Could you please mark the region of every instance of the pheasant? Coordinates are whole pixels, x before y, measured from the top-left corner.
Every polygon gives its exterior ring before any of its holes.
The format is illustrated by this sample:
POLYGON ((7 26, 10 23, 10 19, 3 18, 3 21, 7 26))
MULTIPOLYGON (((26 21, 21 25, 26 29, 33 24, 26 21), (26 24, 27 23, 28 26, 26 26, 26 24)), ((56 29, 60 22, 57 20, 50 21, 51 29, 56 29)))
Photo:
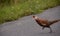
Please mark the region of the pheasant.
POLYGON ((55 23, 59 21, 60 21, 60 19, 55 20, 51 21, 50 21, 40 18, 36 16, 32 16, 35 20, 37 23, 38 24, 42 27, 43 30, 45 27, 50 29, 50 32, 51 34, 52 30, 50 26, 55 23))

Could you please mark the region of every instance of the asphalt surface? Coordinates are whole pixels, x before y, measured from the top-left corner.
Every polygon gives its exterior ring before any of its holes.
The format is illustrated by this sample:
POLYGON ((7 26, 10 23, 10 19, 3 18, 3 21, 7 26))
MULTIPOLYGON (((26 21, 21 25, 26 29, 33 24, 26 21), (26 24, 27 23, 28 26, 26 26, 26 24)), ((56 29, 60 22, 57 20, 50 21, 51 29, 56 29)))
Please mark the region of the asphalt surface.
MULTIPOLYGON (((54 23, 56 24, 51 25, 51 27, 53 31, 53 33, 49 33, 49 29, 47 28, 46 27, 43 31, 42 28, 42 27, 37 24, 32 17, 32 15, 28 16, 26 16, 15 21, 14 21, 3 23, 3 25, 0 25, 0 36, 60 36, 60 22, 54 23)), ((50 20, 60 19, 60 6, 56 6, 58 7, 51 8, 47 10, 43 11, 43 13, 35 15, 37 16, 41 18, 42 18, 52 21, 50 20)))

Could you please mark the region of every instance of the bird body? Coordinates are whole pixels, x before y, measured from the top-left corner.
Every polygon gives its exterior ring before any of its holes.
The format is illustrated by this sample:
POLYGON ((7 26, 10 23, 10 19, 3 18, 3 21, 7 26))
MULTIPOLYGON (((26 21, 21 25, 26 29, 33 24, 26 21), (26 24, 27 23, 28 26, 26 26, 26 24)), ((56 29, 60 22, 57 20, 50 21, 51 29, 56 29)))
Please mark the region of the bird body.
POLYGON ((50 28, 50 32, 52 32, 50 25, 51 25, 59 21, 60 21, 60 19, 56 20, 50 21, 43 19, 40 18, 36 16, 33 16, 33 17, 37 23, 38 24, 43 27, 42 29, 46 28, 44 27, 50 28))

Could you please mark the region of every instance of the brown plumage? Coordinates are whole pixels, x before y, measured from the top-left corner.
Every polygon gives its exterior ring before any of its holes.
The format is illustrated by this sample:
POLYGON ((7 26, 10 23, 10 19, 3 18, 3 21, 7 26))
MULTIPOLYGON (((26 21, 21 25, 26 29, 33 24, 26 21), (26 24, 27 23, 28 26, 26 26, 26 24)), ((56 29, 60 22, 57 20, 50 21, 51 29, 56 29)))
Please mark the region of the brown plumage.
POLYGON ((43 19, 40 18, 36 16, 33 16, 33 17, 38 24, 43 27, 42 29, 46 28, 44 27, 50 28, 50 34, 52 31, 50 25, 51 25, 59 21, 60 21, 60 19, 56 20, 50 21, 43 19))

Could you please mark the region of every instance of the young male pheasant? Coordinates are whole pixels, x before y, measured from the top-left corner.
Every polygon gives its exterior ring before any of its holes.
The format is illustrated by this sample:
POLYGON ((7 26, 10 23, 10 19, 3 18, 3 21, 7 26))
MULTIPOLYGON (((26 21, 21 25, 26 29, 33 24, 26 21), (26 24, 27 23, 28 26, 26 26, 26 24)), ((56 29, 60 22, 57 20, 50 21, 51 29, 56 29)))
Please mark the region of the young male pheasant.
POLYGON ((38 24, 43 27, 41 28, 44 29, 46 27, 50 29, 50 34, 52 31, 52 30, 50 26, 55 23, 59 21, 60 21, 60 19, 55 20, 51 21, 46 20, 38 17, 37 16, 33 16, 33 17, 37 23, 38 24))

